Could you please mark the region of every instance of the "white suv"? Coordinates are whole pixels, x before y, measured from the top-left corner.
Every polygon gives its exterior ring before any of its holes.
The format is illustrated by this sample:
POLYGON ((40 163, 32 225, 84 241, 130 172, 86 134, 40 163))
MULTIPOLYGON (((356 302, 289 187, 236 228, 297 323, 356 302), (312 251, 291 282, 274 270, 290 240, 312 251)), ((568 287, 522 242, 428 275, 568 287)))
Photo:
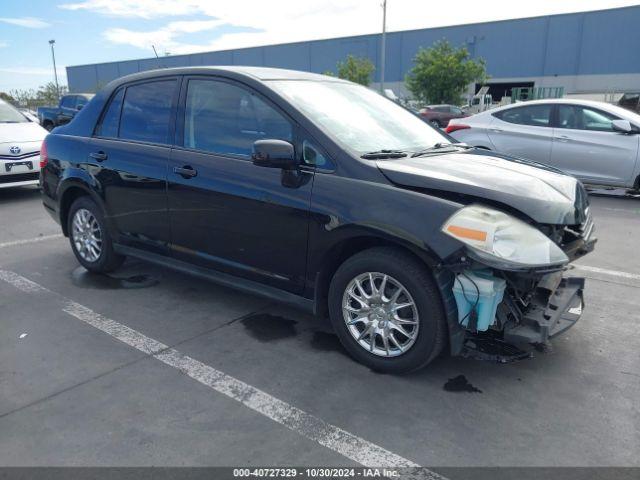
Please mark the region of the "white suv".
POLYGON ((42 142, 48 132, 37 123, 33 121, 6 102, 0 100, 0 188, 37 184, 39 180, 40 160, 40 150, 42 142))

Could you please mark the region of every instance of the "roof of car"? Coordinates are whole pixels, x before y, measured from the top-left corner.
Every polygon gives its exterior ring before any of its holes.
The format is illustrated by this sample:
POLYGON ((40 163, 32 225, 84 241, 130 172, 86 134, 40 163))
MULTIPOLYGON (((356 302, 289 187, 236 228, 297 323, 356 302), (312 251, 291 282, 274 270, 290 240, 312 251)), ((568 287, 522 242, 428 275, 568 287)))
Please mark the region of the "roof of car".
POLYGON ((176 74, 177 75, 214 74, 229 73, 251 77, 255 79, 263 81, 272 80, 304 80, 327 81, 346 82, 344 80, 334 77, 307 72, 275 68, 244 66, 193 66, 189 67, 181 67, 157 69, 142 72, 122 77, 115 82, 120 83, 133 80, 176 74))
POLYGON ((606 106, 611 104, 606 102, 593 100, 589 100, 574 98, 550 98, 546 99, 532 100, 527 101, 519 102, 500 107, 501 108, 510 107, 518 105, 527 104, 545 104, 552 103, 573 104, 584 105, 596 107, 606 106))
POLYGON ((614 104, 606 102, 593 100, 587 100, 575 98, 552 98, 526 101, 501 106, 480 112, 469 117, 466 120, 473 117, 484 115, 491 115, 497 112, 506 110, 512 108, 528 105, 551 104, 560 104, 579 105, 596 108, 602 110, 621 116, 628 119, 632 119, 640 124, 640 117, 637 113, 614 104))

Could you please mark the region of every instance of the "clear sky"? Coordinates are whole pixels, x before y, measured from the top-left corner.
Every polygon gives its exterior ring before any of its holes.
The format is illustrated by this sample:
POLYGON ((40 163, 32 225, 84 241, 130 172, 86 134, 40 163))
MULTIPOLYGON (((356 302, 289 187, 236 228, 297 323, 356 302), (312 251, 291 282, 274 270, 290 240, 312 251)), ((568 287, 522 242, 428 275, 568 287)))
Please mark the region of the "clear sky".
MULTIPOLYGON (((372 33, 380 31, 382 19, 381 0, 61 0, 0 0, 0 92, 18 88, 33 88, 54 79, 48 39, 56 39, 56 57, 60 82, 66 85, 65 66, 154 56, 151 45, 155 45, 160 55, 186 53, 372 33)), ((440 0, 387 0, 388 31, 480 22, 494 20, 609 8, 638 4, 638 2, 621 0, 540 0, 536 1, 502 0, 459 0, 448 2, 440 0)))

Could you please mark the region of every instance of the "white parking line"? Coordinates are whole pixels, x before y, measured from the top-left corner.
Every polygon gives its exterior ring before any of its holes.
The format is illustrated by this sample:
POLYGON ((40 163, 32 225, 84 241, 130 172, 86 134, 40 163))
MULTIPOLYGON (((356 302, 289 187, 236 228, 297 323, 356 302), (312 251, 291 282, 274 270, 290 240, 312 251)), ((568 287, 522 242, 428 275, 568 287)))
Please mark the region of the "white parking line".
POLYGON ((11 271, 3 270, 0 269, 0 279, 12 285, 22 291, 28 293, 40 292, 44 292, 48 291, 48 289, 11 271))
POLYGON ((583 270, 588 272, 597 273, 629 279, 640 280, 640 274, 637 274, 621 271, 605 269, 597 267, 576 264, 574 265, 575 269, 583 270))
MULTIPOLYGON (((54 294, 63 300, 64 304, 63 310, 68 314, 92 326, 132 347, 165 363, 215 391, 221 393, 234 400, 299 434, 354 461, 366 466, 415 467, 419 465, 360 437, 331 424, 240 380, 188 356, 125 325, 119 323, 11 271, 0 270, 0 279, 27 293, 44 292, 54 294)), ((419 478, 438 480, 445 480, 442 476, 429 470, 420 468, 419 478)))
POLYGON ((64 236, 61 234, 51 234, 53 235, 48 235, 27 239, 12 241, 8 242, 0 243, 0 248, 23 245, 27 244, 36 243, 49 240, 59 238, 64 236))

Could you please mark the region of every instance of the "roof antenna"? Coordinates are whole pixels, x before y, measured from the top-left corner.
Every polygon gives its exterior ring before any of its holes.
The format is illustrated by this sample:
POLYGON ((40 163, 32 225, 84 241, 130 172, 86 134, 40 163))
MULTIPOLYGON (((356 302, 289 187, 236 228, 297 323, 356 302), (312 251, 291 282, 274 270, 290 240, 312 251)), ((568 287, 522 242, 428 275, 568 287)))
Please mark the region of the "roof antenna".
POLYGON ((158 59, 159 57, 156 50, 154 45, 152 45, 153 50, 156 57, 158 59))

